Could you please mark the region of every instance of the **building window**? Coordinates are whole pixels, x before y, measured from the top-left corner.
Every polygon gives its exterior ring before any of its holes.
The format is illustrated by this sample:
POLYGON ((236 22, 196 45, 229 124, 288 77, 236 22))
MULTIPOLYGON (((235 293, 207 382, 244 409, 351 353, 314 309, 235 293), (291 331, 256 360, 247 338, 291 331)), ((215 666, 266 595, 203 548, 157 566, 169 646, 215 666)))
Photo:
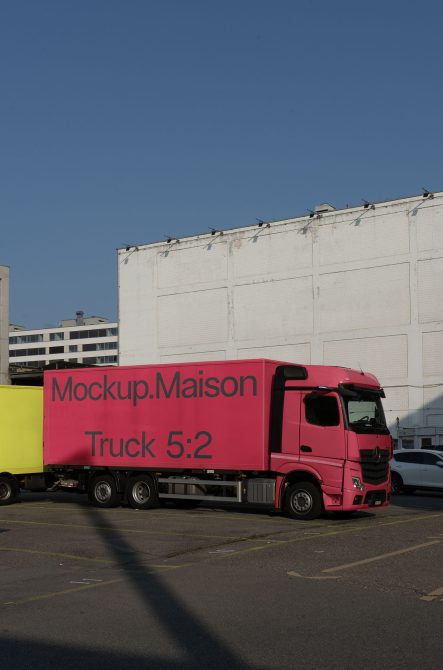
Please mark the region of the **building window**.
POLYGON ((84 339, 100 337, 106 337, 108 334, 107 329, 100 328, 98 329, 93 329, 78 331, 70 331, 70 339, 84 339))
POLYGON ((57 332, 53 333, 50 333, 50 341, 59 341, 64 340, 64 332, 57 332))
POLYGON ((83 358, 83 363, 93 365, 113 365, 117 363, 117 356, 101 356, 97 357, 89 357, 83 358))
POLYGON ((88 343, 83 345, 83 352, 90 351, 96 351, 113 350, 117 350, 117 342, 101 342, 99 343, 88 343))
POLYGON ((401 443, 402 449, 414 449, 414 439, 408 438, 402 438, 401 443))
POLYGON ((430 437, 422 437, 421 440, 421 448, 424 449, 432 449, 433 447, 432 442, 432 438, 430 437))
POLYGON ((62 346, 53 346, 49 348, 49 353, 52 354, 64 353, 64 347, 62 346))
POLYGON ((106 364, 104 365, 111 364, 116 364, 117 362, 117 356, 102 356, 97 358, 97 363, 100 364, 106 364))
POLYGON ((90 329, 70 331, 69 336, 70 340, 79 339, 84 339, 104 337, 115 336, 117 335, 118 329, 115 327, 111 328, 90 328, 90 329))
POLYGON ((69 345, 69 352, 74 353, 72 352, 77 352, 78 350, 78 345, 69 345))
POLYGON ((11 336, 9 339, 10 344, 23 344, 34 343, 43 341, 43 334, 33 334, 31 335, 25 335, 11 336))
POLYGON ((87 352, 96 351, 97 347, 97 344, 93 343, 95 344, 84 344, 82 348, 83 352, 87 352))
POLYGON ((113 350, 117 350, 117 342, 104 342, 106 343, 101 343, 99 344, 99 348, 102 350, 108 350, 106 351, 113 350))
POLYGON ((45 348, 32 348, 28 349, 22 349, 12 350, 9 352, 9 356, 12 357, 24 357, 38 355, 43 355, 47 352, 45 352, 45 348))

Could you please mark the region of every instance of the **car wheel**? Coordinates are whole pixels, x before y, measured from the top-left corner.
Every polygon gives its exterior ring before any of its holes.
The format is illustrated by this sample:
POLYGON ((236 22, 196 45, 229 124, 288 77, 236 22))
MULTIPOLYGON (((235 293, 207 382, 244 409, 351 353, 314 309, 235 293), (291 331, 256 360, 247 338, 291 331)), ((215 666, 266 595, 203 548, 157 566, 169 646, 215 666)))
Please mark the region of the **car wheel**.
POLYGON ((403 490, 403 482, 401 476, 396 473, 391 473, 391 494, 394 495, 399 495, 403 490))

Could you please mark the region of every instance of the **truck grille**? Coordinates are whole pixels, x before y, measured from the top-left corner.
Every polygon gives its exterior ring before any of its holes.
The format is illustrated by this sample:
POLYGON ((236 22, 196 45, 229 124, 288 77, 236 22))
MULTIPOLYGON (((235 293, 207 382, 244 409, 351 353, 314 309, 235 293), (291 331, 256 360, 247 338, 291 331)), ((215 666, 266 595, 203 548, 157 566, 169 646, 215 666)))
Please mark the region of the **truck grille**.
POLYGON ((389 450, 377 448, 360 450, 360 458, 362 470, 363 480, 365 483, 376 484, 380 484, 388 480, 389 468, 389 450))

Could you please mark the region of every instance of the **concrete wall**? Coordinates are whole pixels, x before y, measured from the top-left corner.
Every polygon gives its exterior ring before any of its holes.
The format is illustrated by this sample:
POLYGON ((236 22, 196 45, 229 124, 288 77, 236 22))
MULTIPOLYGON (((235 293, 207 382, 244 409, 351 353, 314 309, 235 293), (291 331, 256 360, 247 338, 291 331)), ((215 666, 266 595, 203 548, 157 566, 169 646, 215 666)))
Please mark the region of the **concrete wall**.
POLYGON ((417 197, 375 204, 374 208, 361 207, 325 213, 318 217, 305 217, 224 232, 124 250, 118 252, 119 282, 120 364, 265 357, 297 362, 343 365, 375 372, 385 386, 387 398, 384 404, 391 426, 435 436, 434 443, 443 445, 443 192, 431 198, 417 197))
POLYGON ((9 367, 8 342, 9 328, 9 268, 4 266, 0 266, 0 384, 9 384, 9 377, 8 373, 9 367))

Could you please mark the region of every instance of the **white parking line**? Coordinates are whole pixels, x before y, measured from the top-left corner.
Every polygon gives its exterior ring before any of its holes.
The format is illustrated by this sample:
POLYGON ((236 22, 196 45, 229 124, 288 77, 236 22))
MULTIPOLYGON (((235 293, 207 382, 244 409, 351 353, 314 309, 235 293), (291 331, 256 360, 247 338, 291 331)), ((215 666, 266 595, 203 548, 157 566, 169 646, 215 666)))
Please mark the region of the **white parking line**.
POLYGON ((432 601, 437 599, 441 597, 443 601, 443 587, 439 587, 441 588, 436 589, 428 594, 421 597, 420 599, 424 601, 432 601))

